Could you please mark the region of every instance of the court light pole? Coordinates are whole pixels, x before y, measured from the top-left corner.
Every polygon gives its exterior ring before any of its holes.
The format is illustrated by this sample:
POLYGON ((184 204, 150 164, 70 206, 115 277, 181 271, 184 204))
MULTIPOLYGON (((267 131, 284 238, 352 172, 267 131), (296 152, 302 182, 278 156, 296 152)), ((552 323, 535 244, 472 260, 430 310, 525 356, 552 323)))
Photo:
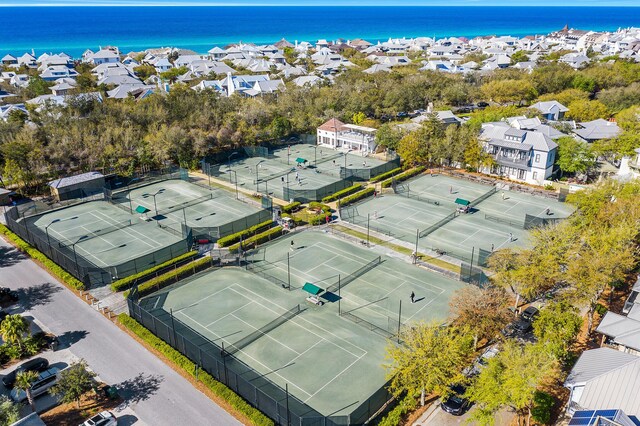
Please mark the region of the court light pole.
POLYGON ((318 146, 316 145, 314 145, 314 167, 317 167, 317 150, 318 146))
POLYGON ((261 160, 255 165, 256 169, 256 192, 259 192, 259 165, 265 160, 261 160))
POLYGON ((47 244, 48 242, 49 247, 51 247, 49 234, 48 232, 48 228, 55 223, 57 223, 61 221, 61 219, 54 219, 46 226, 45 227, 45 231, 47 239, 47 244))
POLYGON ((77 253, 75 248, 76 244, 77 244, 88 238, 87 234, 80 237, 71 245, 73 250, 75 266, 76 266, 76 271, 78 276, 75 278, 79 278, 80 272, 77 257, 77 253))
MULTIPOLYGON (((154 201, 155 217, 157 218, 158 214, 157 204, 156 200, 156 196, 164 192, 164 188, 160 188, 159 190, 152 194, 146 193, 142 194, 142 196, 152 196, 154 201)), ((156 219, 157 223, 159 221, 156 219)))
MULTIPOLYGON (((236 151, 234 152, 228 156, 228 170, 231 171, 231 158, 239 153, 236 151)), ((231 175, 230 178, 231 180, 231 175)))
MULTIPOLYGON (((237 172, 234 170, 229 170, 230 173, 234 173, 235 184, 236 198, 237 199, 239 199, 238 191, 238 187, 237 172)), ((230 178, 231 180, 231 176, 230 174, 230 178)))

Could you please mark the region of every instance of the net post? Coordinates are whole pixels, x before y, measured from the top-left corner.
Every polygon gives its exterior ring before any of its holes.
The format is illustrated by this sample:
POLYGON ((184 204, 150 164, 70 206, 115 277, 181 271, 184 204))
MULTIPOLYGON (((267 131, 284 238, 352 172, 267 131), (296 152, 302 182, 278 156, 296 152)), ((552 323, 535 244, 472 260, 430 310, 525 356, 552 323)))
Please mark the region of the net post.
POLYGON ((174 344, 174 346, 176 349, 178 348, 177 341, 175 326, 173 313, 171 307, 170 312, 170 314, 171 320, 174 344))
POLYGON ((341 294, 340 296, 341 290, 341 277, 339 273, 338 278, 338 295, 339 299, 338 300, 339 316, 341 316, 341 294))
POLYGON ((367 213, 367 247, 370 247, 370 213, 367 213))

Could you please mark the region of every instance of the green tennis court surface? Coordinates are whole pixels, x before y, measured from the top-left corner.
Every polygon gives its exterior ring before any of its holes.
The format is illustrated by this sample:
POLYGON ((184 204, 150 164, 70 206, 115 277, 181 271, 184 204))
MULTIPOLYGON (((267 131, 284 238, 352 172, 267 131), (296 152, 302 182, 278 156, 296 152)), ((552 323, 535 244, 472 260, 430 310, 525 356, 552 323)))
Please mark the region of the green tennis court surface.
POLYGON ((384 356, 387 340, 383 335, 397 333, 399 314, 403 328, 415 320, 442 321, 448 316, 448 303, 452 292, 466 285, 429 272, 400 260, 383 256, 377 264, 378 254, 363 247, 358 247, 320 231, 308 231, 289 235, 267 245, 249 259, 261 271, 277 278, 274 282, 240 268, 225 268, 199 275, 166 292, 146 298, 146 306, 171 311, 176 319, 217 344, 235 352, 233 356, 282 388, 287 384, 291 395, 324 415, 344 415, 352 412, 385 384, 384 356), (334 292, 319 296, 325 303, 320 307, 305 300, 309 294, 301 289, 307 281, 324 289, 329 288, 334 292), (358 276, 351 275, 373 261, 375 266, 358 276), (287 282, 290 269, 291 292, 282 286, 280 282, 287 282), (346 285, 337 290, 338 274, 346 285), (417 303, 411 303, 409 296, 413 290, 417 303), (300 313, 290 314, 298 305, 303 309, 300 313), (276 321, 277 326, 257 331, 276 321))
MULTIPOLYGON (((76 205, 29 218, 30 226, 38 228, 42 235, 47 235, 51 244, 66 246, 77 254, 79 263, 84 259, 99 267, 107 269, 179 243, 183 238, 160 228, 154 223, 146 222, 109 203, 102 201, 95 201, 76 205)), ((177 255, 187 252, 186 241, 181 249, 172 254, 177 255)), ((114 272, 113 276, 124 275, 120 272, 114 272)), ((141 265, 140 268, 147 268, 154 265, 141 265)), ((172 257, 168 252, 165 261, 172 257)))
POLYGON ((488 196, 472 208, 469 213, 461 214, 418 239, 419 248, 437 250, 470 261, 473 252, 476 257, 479 249, 490 251, 512 246, 527 246, 529 231, 524 228, 525 215, 546 219, 564 219, 574 211, 572 206, 553 199, 519 192, 498 190, 490 195, 493 187, 442 175, 425 175, 398 185, 399 194, 386 194, 343 209, 342 219, 366 229, 368 215, 370 229, 410 243, 416 243, 416 233, 437 225, 444 218, 457 210, 456 198, 472 202, 483 196, 488 196))
POLYGON ((166 180, 131 190, 128 196, 134 210, 139 206, 146 208, 148 217, 155 217, 156 207, 158 212, 158 220, 162 224, 180 231, 183 223, 193 229, 203 229, 203 233, 215 238, 245 229, 270 218, 271 214, 267 211, 235 199, 232 195, 223 190, 213 190, 181 180, 166 180))

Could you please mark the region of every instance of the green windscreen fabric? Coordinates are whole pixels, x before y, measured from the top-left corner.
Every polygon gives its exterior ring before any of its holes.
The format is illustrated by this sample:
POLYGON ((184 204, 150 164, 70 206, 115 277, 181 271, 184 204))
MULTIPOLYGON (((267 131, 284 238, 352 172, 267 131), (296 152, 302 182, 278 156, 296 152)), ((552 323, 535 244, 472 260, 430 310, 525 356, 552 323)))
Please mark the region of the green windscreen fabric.
POLYGON ((296 162, 299 163, 306 163, 307 161, 306 159, 298 157, 297 159, 296 157, 296 162))
POLYGON ((470 201, 464 199, 458 198, 456 198, 455 203, 463 206, 468 206, 470 203, 470 201))
POLYGON ((307 292, 313 295, 317 295, 322 292, 323 292, 323 289, 311 283, 307 282, 308 283, 305 283, 302 289, 302 290, 307 292))
POLYGON ((137 206, 135 210, 137 213, 142 214, 149 212, 150 210, 142 206, 137 206))

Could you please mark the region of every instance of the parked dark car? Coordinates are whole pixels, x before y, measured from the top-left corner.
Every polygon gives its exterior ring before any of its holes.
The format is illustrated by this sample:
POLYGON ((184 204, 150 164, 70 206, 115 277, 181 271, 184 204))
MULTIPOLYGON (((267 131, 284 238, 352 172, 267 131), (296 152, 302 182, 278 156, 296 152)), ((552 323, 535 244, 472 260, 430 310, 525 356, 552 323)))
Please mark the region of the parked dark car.
POLYGON ((525 319, 519 318, 519 319, 515 321, 512 325, 515 334, 521 336, 522 336, 532 330, 532 322, 525 319))
POLYGON ((489 103, 482 101, 476 104, 478 108, 485 108, 489 106, 489 103))
POLYGON ((533 306, 529 306, 522 312, 521 317, 524 321, 525 320, 532 322, 537 316, 539 312, 537 308, 533 306))
POLYGON ((405 118, 409 116, 410 115, 406 112, 398 112, 397 114, 397 118, 405 118))
POLYGON ((0 287, 0 301, 5 302, 7 301, 14 302, 18 300, 18 293, 6 287, 0 287))
POLYGON ((455 385, 451 387, 453 393, 448 397, 441 402, 441 407, 444 411, 453 415, 458 416, 462 415, 467 409, 470 405, 470 401, 463 396, 466 390, 464 386, 460 385, 455 385))
POLYGON ((470 107, 461 107, 456 110, 457 115, 458 114, 465 114, 470 113, 474 110, 470 107))
POLYGON ((44 358, 38 357, 40 358, 35 358, 24 363, 19 366, 14 370, 3 377, 2 381, 6 388, 12 388, 15 384, 17 373, 25 371, 32 371, 41 372, 46 370, 49 366, 49 362, 44 358))

